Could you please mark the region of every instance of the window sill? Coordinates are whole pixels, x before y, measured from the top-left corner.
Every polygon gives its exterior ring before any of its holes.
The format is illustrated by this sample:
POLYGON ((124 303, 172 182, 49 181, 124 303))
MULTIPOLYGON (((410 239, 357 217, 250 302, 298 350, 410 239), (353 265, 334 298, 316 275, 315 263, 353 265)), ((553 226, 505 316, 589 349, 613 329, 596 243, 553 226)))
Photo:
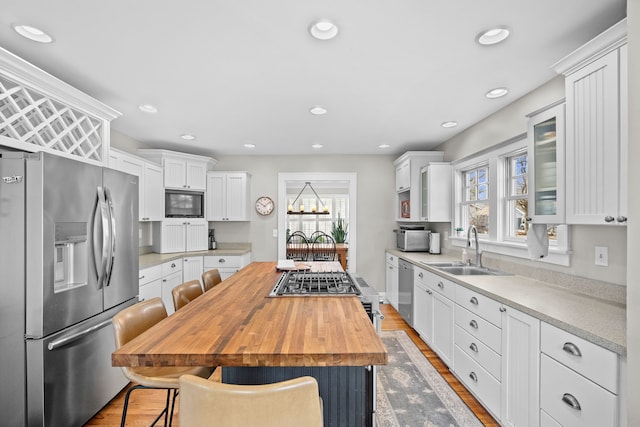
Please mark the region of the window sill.
MULTIPOLYGON (((509 242, 496 242, 485 240, 479 240, 481 251, 530 260, 527 247, 525 243, 509 242)), ((570 259, 572 252, 571 250, 563 250, 556 247, 550 247, 547 257, 535 261, 543 263, 566 266, 570 266, 570 259)), ((467 241, 466 237, 452 236, 450 238, 452 247, 465 248, 467 241)))

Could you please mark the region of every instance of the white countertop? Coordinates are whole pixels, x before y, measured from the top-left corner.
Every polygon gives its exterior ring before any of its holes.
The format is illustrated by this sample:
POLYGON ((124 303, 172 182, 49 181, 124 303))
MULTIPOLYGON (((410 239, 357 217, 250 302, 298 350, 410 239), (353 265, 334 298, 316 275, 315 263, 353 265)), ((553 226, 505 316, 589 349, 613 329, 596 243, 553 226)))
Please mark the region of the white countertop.
POLYGON ((387 249, 388 252, 415 265, 442 276, 460 285, 478 292, 500 302, 601 346, 626 357, 626 305, 620 304, 574 292, 550 283, 516 275, 495 276, 491 275, 482 276, 458 276, 446 273, 423 263, 457 261, 459 259, 448 256, 414 252, 404 252, 393 249, 387 249))
POLYGON ((172 253, 150 253, 139 256, 139 269, 150 267, 161 264, 165 262, 187 257, 196 256, 225 256, 242 255, 251 252, 251 244, 229 244, 231 245, 219 247, 213 250, 188 252, 172 253))

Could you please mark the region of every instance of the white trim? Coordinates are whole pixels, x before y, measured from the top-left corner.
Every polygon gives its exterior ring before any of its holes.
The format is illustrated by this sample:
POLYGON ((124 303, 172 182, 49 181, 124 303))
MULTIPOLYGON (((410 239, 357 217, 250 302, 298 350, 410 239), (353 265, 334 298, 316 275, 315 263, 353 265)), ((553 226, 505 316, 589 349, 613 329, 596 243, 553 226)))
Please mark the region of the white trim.
POLYGON ((335 181, 348 183, 349 205, 349 216, 348 220, 349 228, 349 256, 348 271, 352 272, 356 272, 357 232, 357 173, 313 173, 309 172, 301 173, 292 173, 284 172, 278 174, 278 202, 277 206, 278 218, 278 259, 282 259, 286 258, 286 231, 287 215, 286 211, 287 203, 287 182, 292 181, 300 182, 301 181, 321 181, 326 182, 335 181))

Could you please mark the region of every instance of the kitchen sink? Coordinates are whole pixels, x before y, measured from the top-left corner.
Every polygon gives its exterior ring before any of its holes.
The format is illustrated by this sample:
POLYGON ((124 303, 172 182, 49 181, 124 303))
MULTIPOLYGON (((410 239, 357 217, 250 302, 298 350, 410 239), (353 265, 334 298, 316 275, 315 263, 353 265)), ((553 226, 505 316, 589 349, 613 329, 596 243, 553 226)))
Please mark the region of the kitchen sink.
POLYGON ((429 262, 421 261, 421 263, 431 267, 437 268, 448 267, 460 267, 465 266, 465 264, 459 261, 455 262, 429 262))
POLYGON ((512 275, 509 273, 497 270, 469 265, 457 265, 455 266, 447 266, 435 267, 440 270, 454 275, 492 275, 496 276, 507 275, 512 275))

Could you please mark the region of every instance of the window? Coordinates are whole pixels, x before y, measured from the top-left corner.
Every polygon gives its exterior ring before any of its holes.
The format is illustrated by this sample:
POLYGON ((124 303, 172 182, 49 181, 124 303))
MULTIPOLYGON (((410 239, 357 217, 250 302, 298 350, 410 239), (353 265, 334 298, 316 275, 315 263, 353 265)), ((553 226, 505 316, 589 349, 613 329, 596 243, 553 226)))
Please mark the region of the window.
POLYGON ((463 188, 462 215, 465 224, 475 225, 479 234, 489 234, 490 225, 489 184, 489 169, 487 165, 482 165, 468 170, 463 171, 464 188, 463 188))
MULTIPOLYGON (((475 225, 478 231, 483 251, 491 252, 523 258, 529 258, 526 242, 528 227, 527 221, 529 205, 528 157, 526 135, 522 135, 471 157, 454 163, 455 179, 455 208, 451 239, 453 246, 466 246, 467 231, 470 225, 475 225), (453 233, 454 230, 463 229, 461 233, 453 233)), ((569 229, 567 225, 553 225, 549 224, 549 256, 541 261, 563 265, 569 265, 570 258, 569 239, 569 229)))
POLYGON ((527 153, 524 149, 516 153, 506 157, 505 163, 505 167, 507 174, 507 190, 505 198, 506 215, 505 216, 505 224, 506 228, 505 237, 519 239, 525 239, 528 229, 528 223, 526 219, 528 216, 528 172, 527 153))

